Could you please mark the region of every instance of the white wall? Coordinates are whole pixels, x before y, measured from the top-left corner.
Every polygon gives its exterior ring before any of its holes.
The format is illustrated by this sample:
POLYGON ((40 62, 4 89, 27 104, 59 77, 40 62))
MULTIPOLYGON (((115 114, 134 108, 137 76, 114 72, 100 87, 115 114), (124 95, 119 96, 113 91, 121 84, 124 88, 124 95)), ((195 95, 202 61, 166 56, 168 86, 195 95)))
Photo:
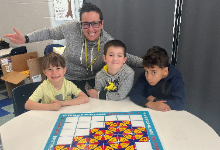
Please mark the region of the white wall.
MULTIPOLYGON (((64 22, 65 21, 55 21, 54 19, 53 4, 53 0, 0 0, 0 39, 7 41, 5 42, 9 42, 9 40, 3 37, 5 34, 14 33, 13 28, 14 27, 25 35, 38 29, 53 27, 58 25, 64 22)), ((38 56, 43 56, 44 50, 47 44, 58 43, 65 44, 65 41, 57 42, 58 41, 47 40, 49 41, 45 41, 34 43, 24 44, 22 44, 27 47, 28 52, 38 51, 38 56)), ((22 45, 17 45, 10 43, 10 47, 13 47, 11 48, 22 46, 22 45)))

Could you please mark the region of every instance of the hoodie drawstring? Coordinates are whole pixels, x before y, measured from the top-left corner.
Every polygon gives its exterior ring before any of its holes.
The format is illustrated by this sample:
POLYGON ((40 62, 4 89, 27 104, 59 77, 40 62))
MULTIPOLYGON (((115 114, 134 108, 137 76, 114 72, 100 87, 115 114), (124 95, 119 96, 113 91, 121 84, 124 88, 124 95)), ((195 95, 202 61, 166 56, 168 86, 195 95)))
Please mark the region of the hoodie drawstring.
MULTIPOLYGON (((91 63, 87 66, 87 47, 86 36, 85 39, 85 53, 86 63, 87 75, 88 73, 88 68, 92 66, 97 59, 99 53, 100 47, 100 37, 99 35, 98 46, 98 52, 95 58, 93 59, 91 59, 91 63)), ((92 56, 92 52, 91 53, 91 58, 92 56)), ((94 46, 92 50, 93 52, 94 46)), ((82 50, 83 50, 83 49, 82 48, 82 50)), ((81 53, 82 53, 82 52, 81 51, 81 53)), ((91 70, 92 70, 92 69, 91 68, 91 70)))
MULTIPOLYGON (((93 54, 94 46, 91 51, 91 64, 92 64, 93 57, 92 52, 93 54)), ((91 65, 91 69, 92 75, 93 73, 93 65, 91 65)))
POLYGON ((82 46, 80 59, 81 64, 82 66, 82 56, 83 52, 84 42, 82 46))

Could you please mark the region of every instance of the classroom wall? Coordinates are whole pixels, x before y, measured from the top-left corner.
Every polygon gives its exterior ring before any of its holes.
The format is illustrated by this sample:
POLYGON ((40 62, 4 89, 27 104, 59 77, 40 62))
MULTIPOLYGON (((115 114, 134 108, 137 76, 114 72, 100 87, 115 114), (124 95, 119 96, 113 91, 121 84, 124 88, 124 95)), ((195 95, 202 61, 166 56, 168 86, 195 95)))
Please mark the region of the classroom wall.
MULTIPOLYGON (((25 35, 26 34, 42 28, 51 27, 51 16, 49 6, 53 5, 53 0, 1 0, 0 3, 0 38, 6 41, 7 42, 9 42, 9 40, 2 37, 6 34, 13 33, 14 33, 13 28, 14 27, 25 35)), ((27 48, 28 52, 38 51, 39 56, 43 56, 44 48, 45 50, 46 45, 51 44, 54 42, 50 40, 46 41, 36 43, 24 44, 27 48)), ((10 42, 10 47, 14 47, 23 46, 21 45, 15 45, 11 43, 10 42)))

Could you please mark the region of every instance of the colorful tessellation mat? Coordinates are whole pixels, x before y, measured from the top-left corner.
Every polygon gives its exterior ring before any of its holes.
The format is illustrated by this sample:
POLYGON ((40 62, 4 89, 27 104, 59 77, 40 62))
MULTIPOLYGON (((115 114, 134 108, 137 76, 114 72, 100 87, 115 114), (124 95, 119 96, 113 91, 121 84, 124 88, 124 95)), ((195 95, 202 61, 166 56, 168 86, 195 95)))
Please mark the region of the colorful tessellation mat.
POLYGON ((148 111, 134 111, 130 112, 110 112, 88 113, 80 113, 60 114, 56 122, 52 127, 52 131, 48 137, 47 142, 43 145, 42 149, 47 150, 163 150, 163 147, 148 111))

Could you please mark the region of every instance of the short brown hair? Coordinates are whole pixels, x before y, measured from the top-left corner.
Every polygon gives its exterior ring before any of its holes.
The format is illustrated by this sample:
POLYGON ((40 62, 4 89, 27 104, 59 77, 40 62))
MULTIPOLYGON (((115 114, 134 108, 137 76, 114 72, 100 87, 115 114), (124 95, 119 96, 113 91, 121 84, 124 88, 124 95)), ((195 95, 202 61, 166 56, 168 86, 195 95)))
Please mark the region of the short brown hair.
POLYGON ((101 8, 99 8, 95 5, 90 2, 84 2, 82 6, 79 10, 80 16, 80 22, 82 19, 82 14, 85 12, 89 12, 94 11, 99 14, 100 19, 102 22, 103 18, 103 15, 101 10, 99 9, 101 8))
POLYGON ((54 52, 51 52, 47 54, 43 57, 42 62, 42 69, 45 70, 49 68, 51 64, 54 68, 55 66, 57 67, 62 66, 60 67, 65 68, 65 60, 63 56, 59 54, 54 52))
POLYGON ((163 68, 168 67, 169 59, 169 57, 165 49, 162 48, 158 46, 153 46, 153 48, 150 48, 147 52, 143 57, 143 65, 144 67, 148 67, 149 69, 149 67, 154 68, 155 65, 159 67, 159 68, 163 68))
POLYGON ((126 47, 124 43, 119 40, 110 40, 112 41, 108 41, 104 46, 104 55, 106 56, 107 51, 109 47, 114 46, 115 47, 119 47, 123 48, 124 52, 124 57, 126 57, 126 47))

